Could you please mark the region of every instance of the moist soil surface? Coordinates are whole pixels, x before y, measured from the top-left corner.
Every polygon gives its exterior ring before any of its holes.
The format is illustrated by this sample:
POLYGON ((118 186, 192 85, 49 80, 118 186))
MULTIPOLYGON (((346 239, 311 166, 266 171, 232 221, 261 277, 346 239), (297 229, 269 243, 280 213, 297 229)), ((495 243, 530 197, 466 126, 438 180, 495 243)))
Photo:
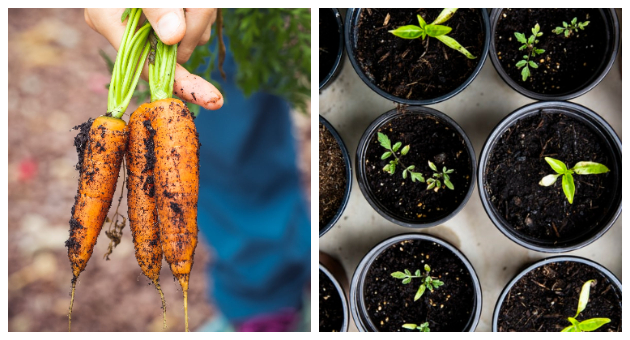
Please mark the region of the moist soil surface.
POLYGON ((537 184, 544 176, 555 173, 543 158, 550 157, 562 161, 570 168, 580 161, 594 161, 612 168, 613 159, 600 137, 593 132, 588 126, 575 119, 559 113, 551 113, 541 110, 541 112, 518 121, 499 138, 493 148, 486 169, 486 182, 483 187, 488 191, 490 200, 501 216, 505 218, 513 229, 524 236, 551 243, 569 241, 585 234, 594 229, 609 212, 611 201, 614 195, 614 176, 610 173, 595 175, 574 175, 575 191, 573 205, 569 203, 563 192, 561 177, 552 186, 546 187, 537 184))
POLYGON ((321 122, 319 125, 319 230, 323 229, 337 213, 342 203, 345 193, 347 180, 346 177, 346 166, 341 149, 337 141, 321 122))
POLYGON ((365 166, 368 184, 378 202, 388 211, 401 220, 422 223, 428 223, 445 217, 458 207, 464 199, 470 185, 470 177, 472 169, 471 161, 464 140, 453 127, 437 118, 424 114, 406 113, 390 120, 375 131, 371 138, 366 153, 365 166), (441 172, 444 167, 456 170, 449 175, 455 190, 448 189, 443 185, 436 193, 433 189, 427 190, 427 183, 412 182, 411 177, 403 178, 402 173, 405 168, 414 165, 414 172, 421 172, 426 181, 434 174, 427 162, 432 161, 441 172), (402 142, 402 146, 396 154, 401 161, 396 168, 395 173, 391 175, 382 169, 393 157, 381 161, 381 157, 386 150, 379 144, 377 131, 389 136, 392 146, 397 142, 402 142), (400 152, 405 145, 411 146, 406 156, 402 156, 400 152))
POLYGON ((340 332, 343 324, 344 317, 342 301, 335 286, 324 272, 320 271, 319 274, 319 332, 340 332))
POLYGON ((500 16, 495 35, 497 56, 503 68, 513 80, 528 90, 543 94, 561 94, 576 90, 589 80, 599 68, 604 59, 607 41, 606 27, 603 18, 598 9, 504 9, 500 16), (523 33, 528 37, 532 34, 531 30, 537 22, 540 26, 540 31, 544 34, 538 38, 539 42, 535 48, 546 50, 543 54, 535 56, 532 60, 540 66, 536 69, 530 67, 531 75, 526 81, 522 80, 521 70, 516 68, 515 64, 528 54, 528 50, 518 51, 522 44, 518 42, 514 35, 515 32, 523 33), (562 34, 558 35, 552 32, 556 27, 562 27, 564 22, 570 23, 573 18, 577 18, 579 22, 590 21, 586 28, 572 34, 567 38, 562 34))
POLYGON ((334 12, 328 8, 319 8, 319 15, 320 19, 319 26, 319 58, 320 62, 319 69, 319 82, 321 83, 331 71, 337 58, 339 52, 340 36, 339 27, 334 12))
POLYGON ((472 74, 480 59, 484 44, 485 34, 483 29, 481 13, 475 9, 459 9, 452 18, 442 24, 452 28, 448 36, 454 39, 469 51, 477 59, 470 59, 434 38, 402 39, 388 32, 404 25, 419 25, 417 14, 421 15, 428 24, 437 18, 443 9, 362 9, 358 20, 356 56, 361 68, 370 81, 386 92, 400 98, 415 100, 422 100, 436 98, 452 91, 463 83, 472 74))
POLYGON ((364 285, 364 293, 365 305, 370 319, 379 331, 411 331, 400 327, 404 324, 411 323, 419 325, 425 322, 429 322, 430 331, 462 331, 467 325, 473 312, 474 298, 473 282, 470 274, 461 260, 449 250, 434 242, 423 240, 406 240, 393 245, 384 250, 373 262, 367 273, 364 285), (430 275, 444 282, 444 285, 430 292, 428 288, 419 300, 413 301, 420 284, 420 279, 416 278, 407 284, 402 284, 402 280, 393 278, 390 273, 407 269, 413 274, 419 268, 423 274, 425 264, 430 266, 430 275))
POLYGON ((571 324, 566 318, 575 316, 582 286, 587 281, 593 279, 597 281, 595 285, 591 287, 589 301, 585 310, 575 319, 582 321, 594 318, 610 318, 611 322, 597 329, 598 332, 613 331, 621 331, 621 291, 597 269, 585 264, 567 261, 554 263, 539 267, 528 273, 515 284, 508 294, 501 307, 498 322, 499 331, 536 332, 558 332, 571 324))

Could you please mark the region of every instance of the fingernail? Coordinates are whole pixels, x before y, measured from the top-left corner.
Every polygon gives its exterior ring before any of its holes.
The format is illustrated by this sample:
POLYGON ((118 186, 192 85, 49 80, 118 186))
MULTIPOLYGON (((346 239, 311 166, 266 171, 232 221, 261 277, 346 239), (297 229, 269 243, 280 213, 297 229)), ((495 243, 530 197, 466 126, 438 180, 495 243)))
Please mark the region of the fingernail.
POLYGON ((159 37, 164 40, 169 40, 177 31, 181 23, 180 19, 176 13, 170 12, 161 18, 157 25, 159 37))

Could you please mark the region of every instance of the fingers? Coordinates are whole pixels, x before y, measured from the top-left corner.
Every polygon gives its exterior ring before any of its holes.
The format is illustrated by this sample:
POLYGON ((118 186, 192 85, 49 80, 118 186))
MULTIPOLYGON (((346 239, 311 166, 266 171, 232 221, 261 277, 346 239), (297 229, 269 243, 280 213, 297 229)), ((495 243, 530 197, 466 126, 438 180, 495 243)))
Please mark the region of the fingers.
POLYGON ((174 93, 183 100, 199 105, 209 110, 216 110, 221 108, 223 104, 223 96, 213 85, 204 79, 196 75, 190 74, 185 68, 178 64, 175 73, 174 93))
POLYGON ((182 41, 187 31, 186 21, 184 15, 183 9, 153 9, 145 8, 143 11, 151 25, 162 42, 168 45, 172 45, 182 41))
POLYGON ((204 44, 210 39, 210 27, 216 17, 216 8, 206 8, 204 9, 186 9, 186 30, 185 35, 178 47, 177 60, 178 63, 185 63, 190 57, 196 47, 200 44, 204 44))
POLYGON ((95 9, 85 9, 84 14, 86 23, 96 32, 104 36, 115 49, 118 50, 125 31, 127 21, 123 22, 120 19, 125 8, 109 9, 95 9))

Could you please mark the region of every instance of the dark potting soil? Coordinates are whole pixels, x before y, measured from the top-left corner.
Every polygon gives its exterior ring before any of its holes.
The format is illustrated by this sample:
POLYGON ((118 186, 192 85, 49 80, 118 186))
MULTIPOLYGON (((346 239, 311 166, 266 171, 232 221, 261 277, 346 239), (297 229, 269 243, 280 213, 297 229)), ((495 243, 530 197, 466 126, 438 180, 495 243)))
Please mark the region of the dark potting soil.
POLYGON ((341 206, 345 193, 347 181, 346 176, 346 166, 341 149, 337 141, 321 122, 319 125, 319 226, 320 230, 324 228, 336 214, 341 206))
POLYGON ((416 100, 436 98, 450 92, 462 84, 472 74, 480 59, 484 44, 485 34, 482 23, 481 13, 475 9, 459 9, 452 18, 443 24, 452 28, 448 36, 454 39, 469 51, 477 59, 470 59, 436 39, 428 37, 424 40, 420 38, 410 40, 397 37, 387 31, 406 25, 419 25, 417 15, 421 15, 426 22, 430 23, 437 18, 442 9, 362 9, 358 20, 356 57, 362 70, 372 83, 386 92, 400 98, 416 100))
POLYGON ((367 273, 364 285, 364 293, 365 305, 372 323, 381 331, 410 331, 401 327, 404 323, 411 323, 419 325, 425 322, 429 322, 430 331, 462 331, 467 325, 473 312, 474 300, 473 282, 470 274, 462 261, 448 249, 432 241, 406 240, 388 247, 373 262, 367 273), (444 285, 432 291, 427 290, 419 300, 413 301, 420 284, 420 279, 413 279, 409 284, 402 284, 402 280, 393 278, 390 273, 407 269, 413 273, 419 268, 424 274, 424 264, 430 265, 430 275, 444 282, 444 285))
POLYGON ((320 62, 319 71, 319 80, 321 83, 333 68, 339 52, 340 36, 339 27, 334 12, 329 8, 319 8, 319 57, 320 62))
POLYGON ((344 317, 342 301, 336 288, 332 282, 324 272, 320 271, 319 274, 319 332, 340 332, 343 324, 344 317))
POLYGON ((582 286, 587 281, 593 279, 597 280, 596 285, 591 287, 589 301, 584 311, 577 318, 578 322, 593 318, 610 318, 611 322, 597 329, 598 332, 611 331, 621 332, 621 292, 597 269, 585 264, 573 262, 558 262, 539 267, 528 273, 513 286, 501 307, 498 322, 499 331, 542 332, 558 332, 571 324, 566 318, 575 316, 582 286))
POLYGON ((606 26, 602 16, 598 9, 504 9, 500 15, 495 35, 497 56, 508 75, 520 85, 529 90, 543 94, 559 94, 573 91, 590 79, 599 68, 604 59, 605 55, 607 40, 606 26), (541 55, 535 56, 533 60, 539 65, 538 70, 530 67, 531 75, 526 81, 522 80, 521 71, 514 66, 528 51, 519 51, 520 44, 514 36, 515 32, 523 33, 528 37, 532 34, 531 30, 537 22, 540 26, 540 32, 544 32, 535 47, 546 51, 541 55), (579 22, 591 21, 585 29, 566 37, 562 34, 558 35, 552 32, 558 26, 563 26, 563 22, 570 23, 573 18, 577 18, 579 22))
POLYGON ((574 175, 575 191, 573 205, 569 203, 563 192, 561 178, 554 185, 547 187, 539 185, 540 180, 546 175, 555 173, 543 157, 552 157, 563 162, 570 168, 580 161, 592 161, 601 163, 611 168, 613 159, 600 137, 584 124, 575 119, 559 113, 550 113, 543 110, 538 114, 519 120, 501 136, 493 147, 486 169, 486 181, 484 185, 495 208, 518 233, 540 240, 552 242, 572 240, 596 228, 611 208, 610 204, 614 191, 614 178, 611 172, 598 175, 574 175))
POLYGON ((416 222, 431 222, 445 217, 459 206, 464 199, 469 188, 472 166, 465 142, 458 132, 447 123, 429 115, 423 114, 406 113, 390 120, 378 129, 371 138, 366 153, 365 169, 369 186, 378 202, 393 214, 404 220, 416 222), (415 172, 421 172, 426 181, 434 174, 427 162, 432 161, 441 172, 444 167, 456 170, 449 175, 455 190, 450 190, 444 186, 437 191, 427 189, 427 183, 412 182, 411 178, 403 179, 402 172, 408 166, 415 165, 415 172), (381 157, 386 150, 379 144, 377 132, 381 132, 388 136, 392 145, 399 141, 405 146, 411 146, 406 156, 400 155, 401 147, 397 154, 401 161, 392 176, 382 169, 393 157, 381 161, 381 157))

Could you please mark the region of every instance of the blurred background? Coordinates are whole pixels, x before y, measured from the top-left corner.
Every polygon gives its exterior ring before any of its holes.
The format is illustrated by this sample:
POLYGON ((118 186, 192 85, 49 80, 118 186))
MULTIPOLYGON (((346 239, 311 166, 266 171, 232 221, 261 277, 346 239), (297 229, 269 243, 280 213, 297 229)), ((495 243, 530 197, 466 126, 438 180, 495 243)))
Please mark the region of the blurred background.
MULTIPOLYGON (((8 9, 9 43, 8 54, 9 63, 8 160, 9 167, 8 244, 8 331, 66 331, 72 274, 64 243, 68 237, 70 211, 77 188, 78 174, 74 167, 77 162, 77 155, 72 141, 77 132, 70 129, 90 118, 105 114, 107 106, 107 85, 111 79, 106 63, 100 54, 101 50, 113 59, 116 52, 103 37, 90 29, 85 23, 82 9, 8 9)), ((141 271, 136 261, 130 231, 126 226, 121 242, 107 261, 103 258, 110 241, 102 231, 90 261, 78 282, 73 314, 73 331, 162 331, 162 311, 158 293, 141 271)), ((189 295, 189 320, 192 331, 213 315, 214 311, 207 295, 209 283, 205 271, 212 260, 212 251, 206 243, 200 242, 195 255, 195 265, 191 279, 189 295)), ((306 112, 292 112, 294 135, 298 142, 298 163, 304 195, 310 200, 310 102, 306 112)), ((167 303, 168 330, 181 331, 184 325, 181 290, 167 267, 163 262, 161 281, 167 303)), ((126 216, 127 209, 125 193, 119 210, 126 216)), ((132 113, 139 105, 133 99, 127 111, 132 113)), ((119 198, 121 180, 114 198, 119 198)), ((122 118, 128 120, 129 114, 122 118)))

